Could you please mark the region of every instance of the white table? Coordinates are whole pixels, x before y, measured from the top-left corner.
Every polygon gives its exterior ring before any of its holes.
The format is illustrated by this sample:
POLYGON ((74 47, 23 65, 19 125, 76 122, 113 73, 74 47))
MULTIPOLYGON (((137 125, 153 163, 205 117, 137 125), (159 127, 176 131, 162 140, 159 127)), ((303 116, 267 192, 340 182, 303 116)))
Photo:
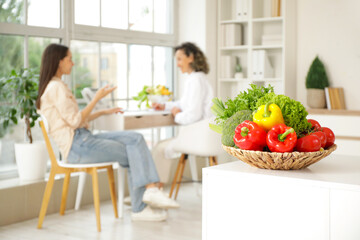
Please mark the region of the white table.
POLYGON ((150 128, 156 127, 173 126, 177 124, 174 122, 174 118, 172 115, 170 111, 162 111, 148 110, 146 111, 128 111, 124 112, 124 129, 129 130, 129 129, 150 128))
POLYGON ((272 240, 356 240, 360 239, 360 157, 340 156, 333 154, 305 169, 288 171, 257 169, 239 161, 229 163, 203 169, 203 240, 217 239, 272 240))

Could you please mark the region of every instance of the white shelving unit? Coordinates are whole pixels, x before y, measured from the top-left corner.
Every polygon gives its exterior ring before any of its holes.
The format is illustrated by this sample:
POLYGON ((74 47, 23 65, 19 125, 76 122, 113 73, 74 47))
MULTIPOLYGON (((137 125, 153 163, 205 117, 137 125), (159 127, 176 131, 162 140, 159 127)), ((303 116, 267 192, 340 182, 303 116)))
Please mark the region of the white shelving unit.
MULTIPOLYGON (((295 24, 296 4, 295 0, 281 0, 281 15, 276 17, 271 17, 271 0, 218 0, 218 68, 217 95, 224 100, 228 98, 234 98, 239 92, 247 89, 250 83, 261 85, 266 85, 270 84, 274 86, 276 94, 284 94, 295 99, 296 69, 296 60, 295 56, 296 46, 296 33, 295 24), (253 76, 253 52, 257 50, 264 50, 274 71, 272 77, 258 79, 253 76), (224 63, 222 63, 222 56, 230 56, 234 58, 239 58, 243 71, 243 78, 239 79, 235 79, 234 77, 224 76, 224 63), (241 27, 241 45, 231 46, 225 46, 225 39, 230 35, 224 33, 223 27, 227 24, 239 24, 241 27), (281 35, 281 41, 274 43, 276 44, 262 45, 262 39, 263 35, 281 35), (237 6, 240 2, 245 3, 247 7, 247 16, 237 20, 237 6)), ((233 66, 228 66, 235 75, 235 62, 233 66)))

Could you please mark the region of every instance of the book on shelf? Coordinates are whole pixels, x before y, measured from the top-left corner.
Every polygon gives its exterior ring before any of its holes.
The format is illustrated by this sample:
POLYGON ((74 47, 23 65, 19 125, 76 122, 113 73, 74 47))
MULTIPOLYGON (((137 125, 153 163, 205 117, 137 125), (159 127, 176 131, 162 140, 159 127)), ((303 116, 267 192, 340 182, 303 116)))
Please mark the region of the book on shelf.
POLYGON ((342 87, 329 87, 325 88, 325 93, 327 109, 331 110, 338 109, 346 109, 345 101, 344 90, 342 87))
POLYGON ((271 16, 274 17, 280 17, 281 15, 281 0, 272 0, 271 3, 271 16))
POLYGON ((254 50, 252 56, 252 70, 253 79, 256 80, 261 80, 265 78, 272 78, 274 75, 274 70, 267 55, 265 50, 254 50))
POLYGON ((236 14, 235 19, 238 20, 246 20, 248 17, 249 4, 248 0, 237 0, 236 3, 235 8, 236 14))
POLYGON ((278 45, 282 44, 282 35, 280 34, 265 34, 267 35, 263 34, 261 39, 263 40, 261 41, 262 45, 278 45))
POLYGON ((223 55, 222 57, 221 55, 220 70, 220 76, 223 78, 233 78, 234 76, 235 62, 235 58, 232 56, 223 55))
POLYGON ((227 47, 236 46, 242 45, 242 26, 241 24, 233 23, 229 23, 222 26, 225 28, 221 29, 223 37, 223 46, 227 47))

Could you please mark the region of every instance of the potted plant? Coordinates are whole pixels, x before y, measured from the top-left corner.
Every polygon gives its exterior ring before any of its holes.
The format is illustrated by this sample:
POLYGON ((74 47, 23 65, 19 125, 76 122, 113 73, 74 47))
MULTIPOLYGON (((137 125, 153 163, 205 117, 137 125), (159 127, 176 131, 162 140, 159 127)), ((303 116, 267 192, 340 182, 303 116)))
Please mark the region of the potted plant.
POLYGON ((47 156, 46 147, 44 141, 33 141, 33 138, 31 130, 39 116, 36 111, 36 107, 35 103, 37 98, 38 90, 38 75, 34 73, 31 69, 20 69, 19 71, 13 70, 8 77, 0 78, 1 92, 1 101, 4 105, 2 111, 0 112, 1 118, 2 128, 6 130, 12 126, 18 124, 23 118, 25 125, 25 142, 21 143, 15 143, 15 156, 19 174, 20 181, 32 181, 44 179, 46 171, 47 156))
POLYGON ((244 77, 243 72, 242 66, 241 66, 239 57, 236 57, 235 75, 233 76, 237 79, 240 79, 244 77))
POLYGON ((158 85, 155 87, 153 87, 145 85, 142 90, 138 93, 138 96, 133 97, 133 99, 139 101, 138 106, 138 108, 141 108, 142 103, 146 101, 146 107, 150 109, 150 106, 149 101, 153 103, 163 103, 171 100, 172 93, 168 88, 163 85, 158 85))
POLYGON ((307 105, 311 108, 325 108, 326 106, 326 102, 325 93, 324 89, 329 86, 329 84, 327 76, 324 65, 317 55, 316 57, 313 61, 310 67, 306 78, 307 98, 307 105))

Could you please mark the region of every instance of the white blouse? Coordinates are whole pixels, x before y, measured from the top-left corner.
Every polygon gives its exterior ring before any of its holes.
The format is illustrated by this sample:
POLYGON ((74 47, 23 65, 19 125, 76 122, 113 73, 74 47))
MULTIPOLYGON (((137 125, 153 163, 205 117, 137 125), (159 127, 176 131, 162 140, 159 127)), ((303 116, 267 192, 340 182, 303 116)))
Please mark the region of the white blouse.
POLYGON ((201 72, 191 72, 185 80, 185 86, 183 94, 179 101, 165 103, 165 110, 170 110, 174 107, 178 107, 182 111, 175 116, 175 122, 183 125, 192 123, 212 116, 211 109, 213 96, 213 90, 209 82, 205 73, 201 72))

